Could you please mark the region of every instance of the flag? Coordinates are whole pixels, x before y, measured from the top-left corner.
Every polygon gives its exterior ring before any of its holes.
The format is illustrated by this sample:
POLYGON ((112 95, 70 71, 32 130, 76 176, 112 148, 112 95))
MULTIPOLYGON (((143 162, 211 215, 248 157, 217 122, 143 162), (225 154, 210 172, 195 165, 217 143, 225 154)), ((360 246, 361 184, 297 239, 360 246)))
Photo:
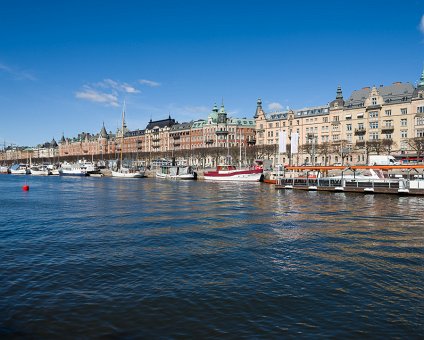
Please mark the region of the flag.
POLYGON ((291 135, 291 154, 298 153, 298 144, 299 134, 294 132, 291 135))
POLYGON ((280 131, 279 136, 279 153, 285 153, 286 151, 286 139, 287 135, 285 131, 280 131))

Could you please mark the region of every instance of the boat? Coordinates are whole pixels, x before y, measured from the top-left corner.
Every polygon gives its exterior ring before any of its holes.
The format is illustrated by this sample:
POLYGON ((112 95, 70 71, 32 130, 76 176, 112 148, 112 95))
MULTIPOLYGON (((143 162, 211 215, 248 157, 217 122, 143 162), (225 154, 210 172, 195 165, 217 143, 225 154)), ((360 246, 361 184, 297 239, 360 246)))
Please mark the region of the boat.
POLYGON ((69 163, 65 161, 61 165, 59 169, 59 174, 62 176, 87 176, 87 171, 85 167, 81 167, 81 163, 78 162, 74 163, 69 163))
POLYGON ((13 164, 10 168, 9 170, 11 174, 18 175, 24 175, 28 174, 28 165, 26 164, 21 163, 17 164, 13 164))
POLYGON ((255 182, 260 182, 263 178, 263 168, 257 167, 246 169, 238 169, 232 165, 218 165, 216 169, 212 171, 208 171, 204 173, 204 180, 223 181, 232 181, 255 182))
POLYGON ((156 177, 159 178, 170 179, 193 180, 197 179, 197 174, 193 169, 191 166, 182 166, 174 165, 176 166, 163 165, 156 173, 156 177))
POLYGON ((124 141, 125 113, 125 100, 124 102, 122 114, 122 120, 121 139, 120 156, 120 160, 117 165, 116 169, 111 170, 112 177, 125 178, 139 178, 144 177, 145 172, 143 171, 145 170, 138 169, 136 168, 124 167, 123 162, 123 149, 124 141))
POLYGON ((34 165, 29 168, 29 170, 31 175, 38 176, 46 176, 50 174, 48 169, 47 166, 43 165, 34 165))
POLYGON ((112 177, 127 178, 140 178, 144 177, 144 171, 140 169, 134 169, 126 167, 121 166, 116 170, 115 171, 113 170, 111 171, 112 175, 112 177))
POLYGON ((8 174, 9 170, 10 169, 6 166, 0 166, 0 174, 8 174))

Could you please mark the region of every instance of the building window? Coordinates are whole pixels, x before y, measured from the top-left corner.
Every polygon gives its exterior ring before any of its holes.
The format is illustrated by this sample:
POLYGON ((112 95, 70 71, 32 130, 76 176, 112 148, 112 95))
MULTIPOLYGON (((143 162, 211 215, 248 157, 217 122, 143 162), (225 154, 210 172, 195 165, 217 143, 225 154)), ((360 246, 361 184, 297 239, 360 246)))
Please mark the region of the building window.
POLYGON ((408 137, 407 134, 407 130, 401 130, 401 138, 407 138, 408 137))
POLYGON ((401 119, 401 126, 405 127, 406 125, 407 127, 407 119, 401 119))
POLYGON ((374 97, 372 99, 372 105, 377 105, 377 99, 378 98, 374 97))
POLYGON ((370 119, 377 118, 378 118, 378 111, 372 111, 369 113, 369 117, 370 119))
POLYGON ((385 139, 392 139, 392 134, 385 134, 385 139))
POLYGON ((391 112, 392 114, 391 110, 385 110, 385 115, 387 116, 391 116, 391 112))
POLYGON ((352 131, 352 124, 347 124, 346 127, 347 131, 352 131))
POLYGON ((364 113, 361 113, 357 114, 357 119, 362 119, 364 117, 364 113))
POLYGON ((417 117, 416 120, 416 125, 424 125, 424 117, 417 117))
POLYGON ((323 117, 323 121, 324 123, 328 123, 328 117, 323 117))
POLYGON ((374 132, 370 133, 370 140, 378 140, 378 134, 377 132, 374 132))
POLYGON ((401 108, 401 113, 402 115, 406 115, 407 113, 407 108, 401 108))
POLYGON ((378 122, 371 122, 369 123, 370 129, 378 129, 378 122))
POLYGON ((346 138, 348 142, 352 142, 352 135, 353 134, 349 133, 347 135, 346 133, 346 138))
POLYGON ((424 106, 419 106, 421 107, 417 107, 417 113, 424 113, 424 106))
POLYGON ((269 128, 272 128, 273 127, 272 123, 269 123, 269 128))
POLYGON ((418 131, 417 129, 416 137, 424 137, 424 129, 419 129, 418 131))

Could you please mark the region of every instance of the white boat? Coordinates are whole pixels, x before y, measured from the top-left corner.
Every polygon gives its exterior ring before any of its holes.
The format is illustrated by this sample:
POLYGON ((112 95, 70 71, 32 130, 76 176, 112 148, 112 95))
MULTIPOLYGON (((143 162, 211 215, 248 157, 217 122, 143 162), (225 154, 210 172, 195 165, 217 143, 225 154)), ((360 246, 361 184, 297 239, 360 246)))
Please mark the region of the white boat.
POLYGON ((197 178, 197 174, 193 169, 191 166, 162 166, 156 173, 156 177, 158 178, 171 179, 192 180, 198 179, 197 178))
POLYGON ((124 102, 122 114, 122 122, 121 137, 120 156, 120 160, 118 165, 117 168, 111 171, 112 175, 112 177, 125 178, 139 178, 144 177, 145 173, 143 170, 126 167, 123 166, 123 154, 124 136, 125 130, 124 132, 125 120, 125 100, 124 102))
POLYGON ((145 173, 143 170, 126 168, 127 167, 120 167, 117 170, 113 171, 114 170, 111 171, 112 175, 112 177, 129 178, 139 178, 144 177, 145 173))
POLYGON ((257 182, 261 181, 263 177, 263 169, 256 167, 253 169, 238 169, 232 165, 218 165, 216 170, 212 171, 208 171, 204 173, 204 180, 223 181, 230 181, 257 182))
POLYGON ((20 164, 15 164, 11 166, 9 170, 11 174, 18 175, 24 175, 28 174, 28 165, 26 164, 22 164, 22 163, 20 164))
POLYGON ((9 169, 7 166, 0 166, 0 174, 7 174, 9 169))
POLYGON ((60 175, 59 169, 58 169, 56 165, 50 164, 48 164, 47 167, 50 175, 56 175, 56 176, 60 175))
POLYGON ((60 167, 59 170, 59 174, 62 176, 87 176, 87 171, 85 167, 81 167, 81 163, 77 162, 78 163, 73 163, 63 162, 60 167))
POLYGON ((42 165, 32 165, 29 170, 31 175, 38 176, 45 176, 49 175, 49 171, 47 167, 48 166, 42 165))

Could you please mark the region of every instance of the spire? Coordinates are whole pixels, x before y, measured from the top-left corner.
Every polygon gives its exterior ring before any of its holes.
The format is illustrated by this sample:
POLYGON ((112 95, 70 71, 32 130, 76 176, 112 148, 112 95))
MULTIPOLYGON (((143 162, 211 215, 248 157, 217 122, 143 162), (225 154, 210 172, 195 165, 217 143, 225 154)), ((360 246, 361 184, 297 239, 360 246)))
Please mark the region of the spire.
POLYGON ((340 84, 337 88, 336 97, 336 99, 343 99, 343 96, 341 87, 340 84))
POLYGON ((421 75, 420 80, 417 87, 424 87, 424 68, 423 66, 423 71, 421 75))
POLYGON ((259 116, 259 114, 262 110, 262 102, 260 98, 257 101, 257 107, 254 117, 254 119, 257 119, 259 116))
POLYGON ((105 128, 104 121, 103 124, 102 128, 100 132, 100 137, 103 138, 107 138, 108 136, 107 132, 105 128))

